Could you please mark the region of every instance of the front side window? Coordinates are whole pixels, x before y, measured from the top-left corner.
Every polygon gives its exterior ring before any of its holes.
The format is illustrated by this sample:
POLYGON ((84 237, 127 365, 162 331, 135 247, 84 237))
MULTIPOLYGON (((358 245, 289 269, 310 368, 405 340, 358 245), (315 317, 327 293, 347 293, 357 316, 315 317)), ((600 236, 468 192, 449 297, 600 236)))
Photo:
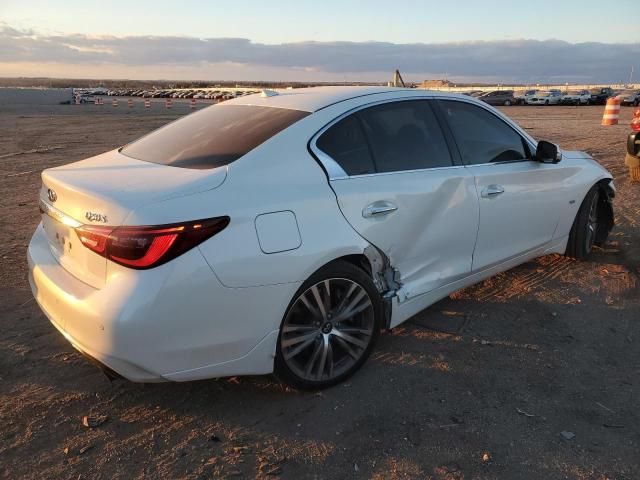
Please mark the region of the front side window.
POLYGON ((523 139, 515 130, 495 115, 485 109, 469 103, 450 100, 444 100, 440 102, 445 117, 451 129, 454 136, 464 163, 468 165, 482 164, 496 162, 521 160, 529 158, 523 139))
POLYGON ((153 163, 192 169, 209 169, 227 165, 236 160, 294 123, 310 114, 309 112, 290 109, 245 105, 226 105, 222 104, 210 107, 189 115, 156 130, 123 148, 121 153, 132 158, 153 163))

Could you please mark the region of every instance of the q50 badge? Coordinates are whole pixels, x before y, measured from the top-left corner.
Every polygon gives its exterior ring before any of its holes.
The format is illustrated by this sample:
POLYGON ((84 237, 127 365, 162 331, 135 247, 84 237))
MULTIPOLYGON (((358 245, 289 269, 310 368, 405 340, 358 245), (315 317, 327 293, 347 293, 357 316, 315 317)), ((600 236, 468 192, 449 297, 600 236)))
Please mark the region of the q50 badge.
POLYGON ((107 216, 99 213, 96 213, 88 211, 86 212, 85 213, 85 217, 88 221, 95 222, 100 222, 105 223, 109 220, 107 220, 107 216))

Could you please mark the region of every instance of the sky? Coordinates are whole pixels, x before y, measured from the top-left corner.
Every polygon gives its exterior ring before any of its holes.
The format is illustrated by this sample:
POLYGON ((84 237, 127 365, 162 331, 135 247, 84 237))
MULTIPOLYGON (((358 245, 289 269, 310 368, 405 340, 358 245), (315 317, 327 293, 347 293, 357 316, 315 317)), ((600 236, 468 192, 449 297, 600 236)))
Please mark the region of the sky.
POLYGON ((640 81, 640 10, 638 0, 526 1, 471 1, 387 0, 255 1, 227 2, 186 0, 176 1, 67 1, 0 0, 0 76, 35 76, 150 79, 324 81, 385 81, 397 67, 406 79, 447 78, 455 82, 486 81, 529 83, 566 82, 615 83, 628 80, 632 66, 635 80, 640 81))

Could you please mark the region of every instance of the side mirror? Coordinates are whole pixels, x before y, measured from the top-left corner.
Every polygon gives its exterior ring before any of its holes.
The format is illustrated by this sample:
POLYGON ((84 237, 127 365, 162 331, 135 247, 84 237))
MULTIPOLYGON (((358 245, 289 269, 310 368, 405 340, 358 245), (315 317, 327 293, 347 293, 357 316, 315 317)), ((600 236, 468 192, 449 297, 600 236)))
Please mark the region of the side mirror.
POLYGON ((557 163, 561 161, 562 157, 561 153, 556 145, 552 143, 547 141, 542 140, 538 142, 535 156, 536 160, 542 163, 557 163))
POLYGON ((627 153, 632 156, 640 157, 640 132, 638 132, 629 134, 627 141, 627 153))

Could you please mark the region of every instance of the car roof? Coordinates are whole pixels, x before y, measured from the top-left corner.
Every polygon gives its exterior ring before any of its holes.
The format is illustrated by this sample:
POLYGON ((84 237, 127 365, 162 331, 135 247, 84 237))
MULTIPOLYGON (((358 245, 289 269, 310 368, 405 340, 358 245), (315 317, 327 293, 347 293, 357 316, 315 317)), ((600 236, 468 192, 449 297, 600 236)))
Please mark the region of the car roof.
MULTIPOLYGON (((426 91, 421 89, 400 88, 394 87, 360 86, 325 86, 307 88, 276 90, 267 90, 268 94, 276 93, 270 97, 264 93, 244 96, 224 102, 224 104, 235 105, 246 105, 265 106, 314 112, 340 102, 360 97, 365 97, 378 94, 397 93, 401 96, 416 95, 424 95, 426 91)), ((437 91, 428 91, 429 95, 439 95, 437 91)))

